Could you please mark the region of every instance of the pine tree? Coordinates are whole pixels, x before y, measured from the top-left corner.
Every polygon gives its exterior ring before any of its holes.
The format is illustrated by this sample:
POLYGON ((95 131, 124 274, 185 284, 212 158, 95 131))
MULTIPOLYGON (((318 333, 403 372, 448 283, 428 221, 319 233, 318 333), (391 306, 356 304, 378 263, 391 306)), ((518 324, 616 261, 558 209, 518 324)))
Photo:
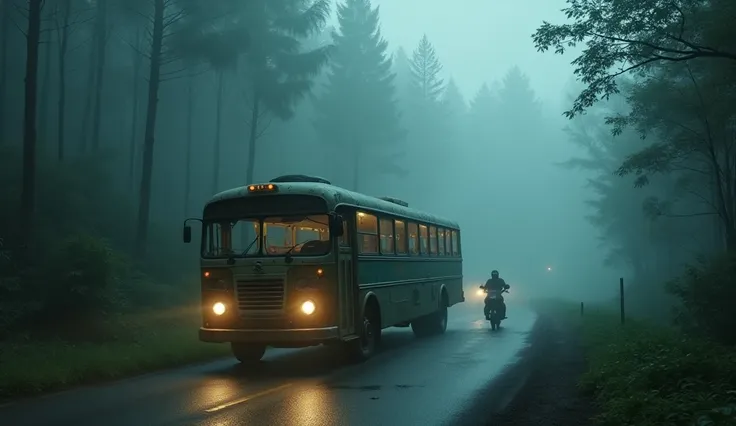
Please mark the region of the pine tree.
POLYGON ((419 92, 422 99, 426 102, 438 102, 443 91, 444 81, 438 76, 443 68, 437 56, 434 48, 425 33, 413 53, 410 65, 413 83, 419 92))
POLYGON ((541 162, 546 157, 553 154, 556 145, 547 143, 545 124, 542 114, 541 105, 537 100, 528 77, 516 66, 510 69, 503 78, 501 86, 498 91, 498 111, 494 114, 496 123, 495 137, 508 143, 522 144, 528 147, 527 161, 534 159, 541 162), (536 123, 532 126, 518 125, 523 122, 536 123))
POLYGON ((392 64, 392 72, 396 75, 394 82, 398 99, 401 106, 402 111, 405 111, 411 107, 409 103, 412 97, 412 79, 413 79, 410 60, 404 48, 400 47, 393 53, 392 64))
POLYGON ((246 25, 250 31, 252 40, 245 61, 250 106, 248 163, 246 169, 245 181, 251 183, 254 179, 257 150, 257 141, 265 130, 264 117, 268 115, 284 120, 292 119, 296 104, 312 90, 315 77, 318 76, 328 58, 329 45, 304 51, 305 44, 309 37, 319 32, 329 16, 330 4, 328 0, 260 0, 248 16, 246 25))
POLYGON ((470 103, 469 114, 470 125, 478 132, 483 133, 489 133, 494 120, 494 116, 498 110, 498 105, 497 100, 485 82, 478 91, 470 103))
POLYGON ((446 86, 441 98, 440 110, 444 119, 445 135, 447 141, 443 141, 445 147, 450 147, 450 150, 445 150, 444 155, 445 160, 461 161, 463 159, 458 156, 457 144, 448 144, 447 140, 452 140, 462 142, 467 141, 469 129, 468 122, 468 106, 466 101, 460 91, 454 80, 450 78, 446 86))
MULTIPOLYGON (((532 114, 536 115, 540 113, 540 106, 536 99, 536 95, 531 87, 529 79, 521 70, 518 66, 514 66, 505 75, 501 86, 498 93, 502 113, 513 114, 518 114, 523 112, 526 114, 532 114)), ((507 118, 514 119, 519 117, 508 117, 507 118)))
POLYGON ((345 0, 337 9, 339 28, 333 35, 334 51, 327 85, 322 95, 315 100, 317 115, 315 127, 322 140, 332 149, 338 151, 345 160, 335 164, 342 169, 333 172, 346 181, 353 190, 361 190, 361 172, 364 167, 381 172, 399 174, 403 173, 398 156, 402 151, 398 148, 406 135, 401 127, 399 114, 395 98, 394 75, 391 71, 392 62, 386 53, 387 43, 381 35, 379 24, 379 9, 372 7, 369 0, 345 0))
POLYGON ((445 111, 451 116, 457 118, 465 115, 468 110, 468 106, 454 79, 450 78, 447 83, 442 94, 441 101, 445 111))

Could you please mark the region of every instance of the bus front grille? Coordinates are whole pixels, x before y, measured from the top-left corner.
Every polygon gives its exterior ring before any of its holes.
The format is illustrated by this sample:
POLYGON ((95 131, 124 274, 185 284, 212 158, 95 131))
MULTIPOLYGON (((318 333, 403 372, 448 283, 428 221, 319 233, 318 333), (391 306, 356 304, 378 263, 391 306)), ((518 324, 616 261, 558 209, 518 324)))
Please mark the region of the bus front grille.
POLYGON ((281 280, 261 280, 257 281, 237 281, 237 300, 240 313, 246 313, 256 311, 274 311, 283 309, 284 297, 284 282, 281 280))

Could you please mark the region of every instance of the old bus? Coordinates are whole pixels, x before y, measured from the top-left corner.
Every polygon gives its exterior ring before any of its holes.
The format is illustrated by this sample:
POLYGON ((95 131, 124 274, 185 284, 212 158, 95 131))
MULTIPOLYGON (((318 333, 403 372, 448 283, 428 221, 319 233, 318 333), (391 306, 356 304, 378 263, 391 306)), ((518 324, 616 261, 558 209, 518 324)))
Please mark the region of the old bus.
MULTIPOLYGON (((324 179, 298 175, 278 178, 266 183, 231 189, 215 195, 203 209, 201 242, 201 278, 202 326, 199 331, 200 341, 230 343, 234 356, 242 362, 255 362, 264 355, 266 347, 298 347, 334 343, 344 345, 358 360, 370 357, 378 347, 382 328, 411 326, 417 337, 443 333, 447 326, 448 307, 465 300, 462 288, 462 257, 460 231, 457 223, 412 209, 400 200, 368 196, 332 185, 324 179)), ((184 242, 192 241, 191 227, 184 222, 184 242)))

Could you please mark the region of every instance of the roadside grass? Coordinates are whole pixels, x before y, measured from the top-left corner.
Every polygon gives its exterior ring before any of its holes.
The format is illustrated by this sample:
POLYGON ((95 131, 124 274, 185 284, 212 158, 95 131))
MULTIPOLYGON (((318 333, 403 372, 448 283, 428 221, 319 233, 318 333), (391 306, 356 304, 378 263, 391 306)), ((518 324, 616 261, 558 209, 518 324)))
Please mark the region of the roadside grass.
POLYGON ((36 341, 17 339, 0 343, 0 399, 12 399, 61 390, 78 385, 95 383, 127 377, 157 370, 210 360, 229 355, 229 346, 222 344, 209 344, 198 341, 199 313, 194 310, 187 309, 178 311, 127 317, 116 323, 117 339, 103 343, 75 343, 58 340, 36 341))
POLYGON ((697 337, 687 336, 675 329, 628 318, 622 326, 617 311, 606 306, 586 306, 584 316, 580 315, 580 305, 547 301, 542 308, 559 315, 581 331, 589 369, 581 378, 579 384, 581 390, 594 398, 599 408, 599 414, 594 418, 595 424, 602 426, 637 426, 694 425, 699 426, 736 425, 736 350, 697 337))

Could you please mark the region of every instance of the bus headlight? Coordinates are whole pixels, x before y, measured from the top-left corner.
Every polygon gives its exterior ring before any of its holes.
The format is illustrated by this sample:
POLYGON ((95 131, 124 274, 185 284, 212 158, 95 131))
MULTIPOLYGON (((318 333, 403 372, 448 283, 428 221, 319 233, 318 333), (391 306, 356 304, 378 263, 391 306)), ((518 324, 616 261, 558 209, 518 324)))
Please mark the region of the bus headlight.
POLYGON ((301 310, 304 314, 309 315, 313 314, 315 312, 316 308, 316 307, 313 301, 310 300, 306 300, 301 306, 301 310))
POLYGON ((215 315, 219 316, 223 315, 226 311, 226 307, 223 303, 219 302, 217 302, 212 306, 212 310, 215 315))

